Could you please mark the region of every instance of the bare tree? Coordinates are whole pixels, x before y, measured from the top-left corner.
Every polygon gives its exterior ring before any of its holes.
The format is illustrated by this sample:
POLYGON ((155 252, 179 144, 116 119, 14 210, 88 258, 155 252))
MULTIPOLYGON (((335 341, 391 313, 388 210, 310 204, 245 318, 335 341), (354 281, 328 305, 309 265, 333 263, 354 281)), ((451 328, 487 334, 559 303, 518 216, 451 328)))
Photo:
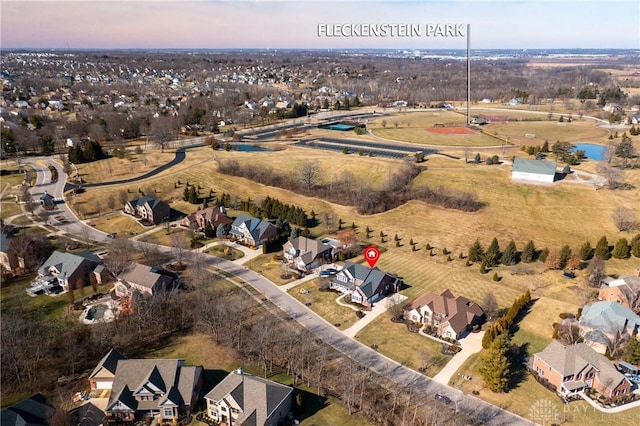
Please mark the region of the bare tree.
POLYGON ((21 187, 21 199, 24 203, 26 209, 29 213, 33 213, 34 212, 34 208, 32 196, 31 194, 29 185, 25 183, 23 183, 21 187))
POLYGON ((115 209, 116 203, 115 196, 114 198, 113 194, 110 194, 107 199, 107 204, 108 208, 112 211, 115 209))
POLYGON ((637 224, 634 210, 630 208, 626 207, 619 207, 614 210, 612 216, 613 222, 619 231, 624 232, 632 231, 636 228, 637 224))
POLYGON ((312 161, 307 162, 303 163, 299 170, 299 177, 301 181, 309 192, 317 184, 320 178, 322 171, 320 167, 317 163, 312 161))
POLYGON ((104 260, 105 267, 114 278, 116 278, 126 270, 131 265, 131 253, 133 249, 133 245, 128 239, 120 238, 115 238, 110 246, 108 254, 104 260))
POLYGON ((401 299, 398 295, 394 295, 387 298, 386 305, 387 309, 391 316, 391 320, 398 320, 402 319, 404 312, 404 306, 401 299))
POLYGON ((498 312, 499 307, 496 298, 494 294, 490 292, 484 294, 482 305, 483 309, 487 317, 487 319, 491 319, 495 318, 498 312))
POLYGON ((129 196, 126 190, 120 190, 118 193, 118 199, 121 205, 124 207, 129 200, 129 196))
POLYGON ((597 169, 599 174, 606 180, 607 184, 610 189, 615 189, 619 187, 623 183, 624 175, 622 171, 618 168, 611 166, 607 164, 599 164, 597 169))
POLYGON ((181 267, 184 261, 187 249, 187 240, 186 236, 184 232, 176 232, 171 234, 172 251, 175 258, 178 262, 181 267))
POLYGON ((591 260, 587 269, 587 280, 590 286, 596 288, 600 287, 602 281, 606 276, 606 272, 604 262, 601 258, 596 256, 591 260))

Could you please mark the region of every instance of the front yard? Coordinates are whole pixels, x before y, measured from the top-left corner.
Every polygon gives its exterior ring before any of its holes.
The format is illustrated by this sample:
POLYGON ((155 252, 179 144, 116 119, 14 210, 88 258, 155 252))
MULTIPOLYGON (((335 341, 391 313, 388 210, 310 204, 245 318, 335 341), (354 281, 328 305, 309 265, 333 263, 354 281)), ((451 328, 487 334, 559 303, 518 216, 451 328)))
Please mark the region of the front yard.
POLYGON ((342 306, 336 303, 336 299, 341 296, 341 293, 330 291, 320 291, 318 288, 318 279, 314 279, 306 282, 289 290, 290 295, 309 307, 312 310, 328 322, 341 330, 345 330, 357 322, 358 318, 356 315, 356 311, 348 307, 342 306))
POLYGON ((282 261, 276 258, 277 254, 275 253, 268 254, 263 254, 256 257, 245 263, 244 265, 256 272, 262 275, 277 285, 282 285, 287 284, 299 278, 297 275, 283 269, 283 265, 282 261))

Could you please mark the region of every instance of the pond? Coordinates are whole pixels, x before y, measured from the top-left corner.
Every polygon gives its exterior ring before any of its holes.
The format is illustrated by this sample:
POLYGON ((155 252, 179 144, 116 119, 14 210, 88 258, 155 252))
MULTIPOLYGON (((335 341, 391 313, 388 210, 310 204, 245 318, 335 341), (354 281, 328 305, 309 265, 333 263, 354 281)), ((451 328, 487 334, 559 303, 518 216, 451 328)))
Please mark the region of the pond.
POLYGON ((270 151, 271 150, 263 146, 250 144, 245 144, 239 143, 237 144, 231 144, 231 149, 232 151, 253 152, 270 151))
POLYGON ((584 151, 586 157, 593 160, 597 161, 601 161, 605 160, 606 147, 601 145, 594 144, 588 143, 578 143, 574 145, 576 150, 580 150, 584 151))

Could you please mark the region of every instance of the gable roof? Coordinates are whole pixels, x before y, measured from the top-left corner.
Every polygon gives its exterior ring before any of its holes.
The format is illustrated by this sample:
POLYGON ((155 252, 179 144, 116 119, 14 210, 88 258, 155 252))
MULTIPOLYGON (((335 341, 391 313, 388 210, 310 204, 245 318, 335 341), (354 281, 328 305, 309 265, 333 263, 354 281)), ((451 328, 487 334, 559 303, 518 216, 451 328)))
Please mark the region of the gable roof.
POLYGON ((209 207, 205 209, 200 210, 195 213, 195 217, 200 217, 211 224, 214 228, 222 224, 230 224, 234 222, 231 219, 227 217, 223 207, 209 207))
POLYGON ((88 261, 94 264, 93 266, 99 265, 103 261, 97 256, 92 253, 87 251, 77 254, 67 252, 63 252, 56 250, 50 256, 38 270, 38 273, 44 276, 49 275, 49 271, 51 267, 55 267, 60 273, 59 277, 64 280, 68 279, 84 262, 88 261))
POLYGON ((386 281, 391 282, 396 282, 398 279, 382 271, 376 267, 371 268, 358 264, 347 261, 342 269, 332 281, 340 284, 339 276, 344 276, 348 281, 355 280, 354 287, 358 287, 367 298, 371 297, 375 294, 377 289, 386 281))
POLYGON ((517 172, 537 174, 555 176, 557 163, 555 161, 541 160, 537 160, 515 157, 513 164, 512 172, 517 172))
POLYGON ((3 426, 25 426, 48 425, 50 419, 55 412, 55 408, 48 403, 45 397, 41 393, 37 393, 28 398, 24 399, 13 405, 4 409, 0 413, 0 423, 3 426))
POLYGON ((89 379, 96 377, 114 377, 118 361, 126 358, 113 348, 101 359, 92 372, 89 377, 89 379))
POLYGON ((444 319, 448 321, 450 325, 456 333, 462 332, 466 327, 472 323, 474 317, 481 317, 485 314, 480 306, 465 297, 461 296, 455 297, 449 289, 445 289, 440 295, 433 293, 427 293, 417 298, 410 306, 409 310, 418 309, 423 306, 428 306, 431 311, 443 315, 444 319))
POLYGON ((604 333, 609 333, 613 334, 626 328, 634 329, 640 326, 640 317, 632 311, 619 303, 607 301, 600 301, 584 307, 579 321, 580 325, 592 328, 604 333))
POLYGON ((146 287, 152 290, 157 284, 161 289, 169 286, 173 283, 174 279, 170 274, 157 268, 137 263, 133 263, 123 272, 118 277, 120 280, 146 287))
POLYGON ((232 398, 239 405, 241 412, 237 420, 237 424, 250 424, 263 425, 276 409, 292 392, 293 388, 265 379, 247 374, 241 371, 236 370, 228 375, 224 379, 205 396, 205 398, 214 401, 222 401, 223 399, 232 398))
POLYGON ((590 365, 597 370, 600 382, 611 388, 616 386, 625 379, 624 375, 617 371, 613 363, 602 355, 598 353, 585 343, 581 343, 565 346, 557 341, 553 341, 541 352, 534 355, 540 359, 564 377, 578 374, 590 365))
POLYGON ((129 202, 132 206, 137 207, 137 206, 142 207, 147 203, 148 203, 151 209, 153 209, 159 205, 163 204, 167 204, 166 203, 158 199, 146 196, 144 196, 137 199, 132 200, 129 202))
MULTIPOLYGON (((259 219, 246 214, 242 214, 235 219, 232 224, 233 228, 240 228, 244 224, 251 235, 255 241, 261 240, 267 231, 271 229, 275 230, 275 225, 271 224, 270 222, 259 219)), ((233 229, 231 231, 233 234, 233 229)))

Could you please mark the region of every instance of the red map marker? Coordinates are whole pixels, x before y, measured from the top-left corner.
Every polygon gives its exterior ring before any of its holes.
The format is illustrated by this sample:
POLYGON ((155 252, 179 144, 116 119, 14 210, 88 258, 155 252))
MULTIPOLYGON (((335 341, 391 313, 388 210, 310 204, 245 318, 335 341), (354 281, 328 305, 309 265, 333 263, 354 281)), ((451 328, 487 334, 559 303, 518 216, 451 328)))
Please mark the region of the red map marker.
POLYGON ((367 247, 364 251, 364 256, 367 262, 372 269, 375 266, 378 261, 380 257, 380 251, 377 247, 372 245, 372 246, 367 247))

